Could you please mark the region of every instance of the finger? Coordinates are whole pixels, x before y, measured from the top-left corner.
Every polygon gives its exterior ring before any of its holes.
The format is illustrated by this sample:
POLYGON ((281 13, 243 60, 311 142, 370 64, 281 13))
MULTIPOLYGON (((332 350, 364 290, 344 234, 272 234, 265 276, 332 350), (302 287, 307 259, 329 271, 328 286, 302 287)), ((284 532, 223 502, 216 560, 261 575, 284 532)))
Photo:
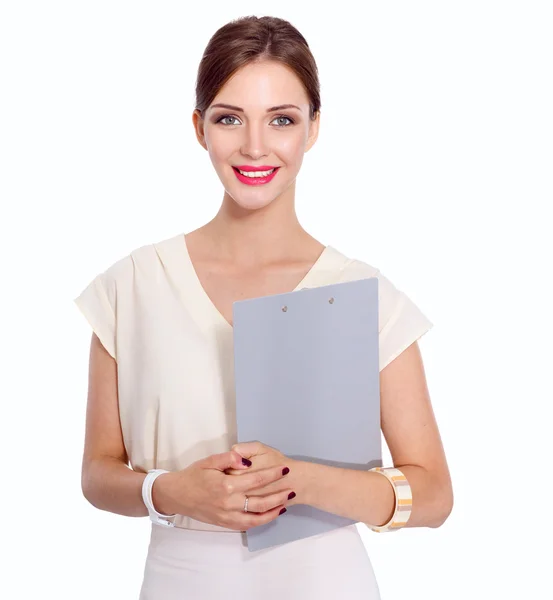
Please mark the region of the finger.
POLYGON ((226 484, 231 486, 232 492, 247 495, 248 491, 262 488, 272 483, 283 479, 289 472, 289 468, 284 465, 263 469, 250 473, 245 473, 239 477, 230 476, 226 484))
POLYGON ((248 466, 243 464, 241 455, 233 451, 217 454, 210 456, 207 460, 208 468, 211 468, 223 471, 227 469, 243 470, 247 470, 248 466))
MULTIPOLYGON (((288 496, 294 491, 290 489, 286 489, 275 493, 263 496, 248 496, 248 513, 262 514, 272 510, 277 507, 281 508, 287 504, 289 500, 288 496)), ((237 506, 237 510, 243 511, 245 503, 245 499, 243 500, 237 499, 238 503, 242 502, 240 506, 237 506)))
POLYGON ((231 449, 241 455, 242 457, 249 458, 256 455, 262 453, 264 444, 258 441, 253 441, 251 442, 244 442, 233 445, 231 449))
POLYGON ((246 471, 247 473, 247 469, 238 470, 236 469, 226 469, 225 472, 228 475, 243 475, 246 471))
POLYGON ((247 531, 247 530, 273 521, 286 512, 286 506, 279 505, 273 509, 264 513, 243 513, 233 520, 232 525, 228 525, 232 528, 241 531, 247 531))

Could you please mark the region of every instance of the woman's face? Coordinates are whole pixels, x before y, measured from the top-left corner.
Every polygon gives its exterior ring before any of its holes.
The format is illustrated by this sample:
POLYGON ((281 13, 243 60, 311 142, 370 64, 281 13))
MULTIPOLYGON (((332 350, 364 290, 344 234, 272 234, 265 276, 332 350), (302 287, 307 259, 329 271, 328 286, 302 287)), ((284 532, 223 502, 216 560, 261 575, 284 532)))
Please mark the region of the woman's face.
POLYGON ((318 134, 319 114, 314 122, 310 118, 309 98, 300 80, 291 69, 277 62, 266 61, 247 65, 238 71, 223 87, 205 112, 203 120, 195 110, 193 119, 198 139, 203 147, 207 149, 214 167, 227 193, 237 204, 247 209, 262 208, 281 196, 294 182, 303 161, 304 154, 315 142, 318 134), (251 178, 241 174, 238 169, 258 173, 264 171, 261 177, 251 178), (264 173, 272 169, 277 169, 271 174, 264 173))

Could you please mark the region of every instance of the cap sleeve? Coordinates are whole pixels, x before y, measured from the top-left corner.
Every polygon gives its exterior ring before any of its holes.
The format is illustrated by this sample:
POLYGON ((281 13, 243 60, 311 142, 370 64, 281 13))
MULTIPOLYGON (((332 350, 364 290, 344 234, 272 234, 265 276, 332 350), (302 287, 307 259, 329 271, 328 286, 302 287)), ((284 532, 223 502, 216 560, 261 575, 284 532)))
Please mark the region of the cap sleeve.
POLYGON ((116 359, 116 320, 114 306, 114 295, 105 272, 96 276, 80 294, 74 301, 77 306, 89 323, 104 347, 113 358, 116 359))
POLYGON ((433 323, 429 320, 412 300, 403 292, 396 287, 378 270, 379 289, 380 319, 379 336, 380 372, 407 348, 433 327, 433 323))

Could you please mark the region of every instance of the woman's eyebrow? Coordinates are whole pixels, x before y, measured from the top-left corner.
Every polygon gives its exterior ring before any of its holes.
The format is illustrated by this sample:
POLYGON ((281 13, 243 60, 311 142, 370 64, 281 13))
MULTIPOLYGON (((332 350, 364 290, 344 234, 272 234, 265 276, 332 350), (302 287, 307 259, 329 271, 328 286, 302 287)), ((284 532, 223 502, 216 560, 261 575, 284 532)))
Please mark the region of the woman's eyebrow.
MULTIPOLYGON (((299 107, 293 104, 281 104, 283 105, 274 106, 266 110, 268 113, 271 112, 293 108, 297 109, 301 111, 299 107)), ((238 112, 244 112, 244 109, 239 107, 227 104, 222 103, 218 103, 211 106, 211 108, 224 108, 238 112)))

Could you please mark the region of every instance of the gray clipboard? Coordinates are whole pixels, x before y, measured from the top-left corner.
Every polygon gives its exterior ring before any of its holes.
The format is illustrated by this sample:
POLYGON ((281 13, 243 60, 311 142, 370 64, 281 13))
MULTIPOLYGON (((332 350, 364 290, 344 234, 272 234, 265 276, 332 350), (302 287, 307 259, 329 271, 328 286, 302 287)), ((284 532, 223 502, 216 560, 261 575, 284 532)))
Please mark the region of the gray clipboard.
MULTIPOLYGON (((378 324, 378 278, 368 278, 234 302, 233 313, 237 433, 238 442, 258 440, 277 449, 290 458, 351 469, 366 470, 382 464, 380 420, 379 349, 378 324)), ((304 504, 296 504, 270 523, 246 530, 248 549, 254 551, 324 533, 357 522, 304 504)))

